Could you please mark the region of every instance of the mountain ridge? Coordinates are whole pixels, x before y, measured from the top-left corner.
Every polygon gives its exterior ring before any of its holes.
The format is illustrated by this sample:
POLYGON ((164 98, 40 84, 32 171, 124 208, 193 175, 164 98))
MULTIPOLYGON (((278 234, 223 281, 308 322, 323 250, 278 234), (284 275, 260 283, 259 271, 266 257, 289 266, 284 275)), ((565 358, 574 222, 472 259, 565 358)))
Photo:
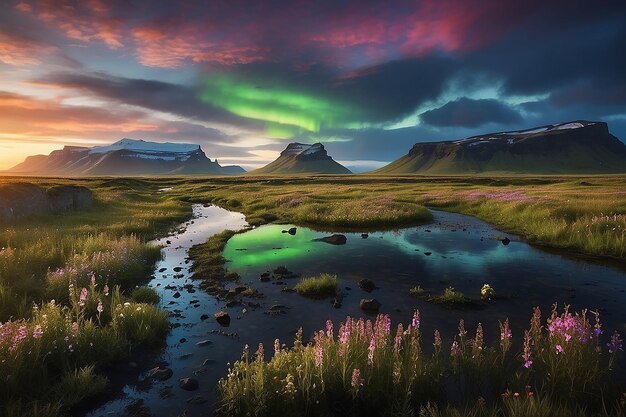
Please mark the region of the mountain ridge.
POLYGON ((417 142, 406 155, 371 173, 378 174, 427 174, 440 175, 496 173, 521 174, 550 174, 615 173, 626 172, 626 146, 614 136, 610 134, 606 123, 577 120, 573 121, 541 126, 522 130, 482 134, 458 140, 431 142, 417 142))
POLYGON ((210 160, 203 151, 200 145, 187 143, 153 142, 128 138, 124 138, 110 145, 90 147, 72 146, 66 146, 62 149, 53 151, 48 155, 35 155, 27 157, 23 162, 6 171, 7 173, 25 175, 63 175, 74 176, 78 175, 91 176, 105 175, 128 176, 155 175, 231 175, 245 172, 240 166, 222 166, 210 160))

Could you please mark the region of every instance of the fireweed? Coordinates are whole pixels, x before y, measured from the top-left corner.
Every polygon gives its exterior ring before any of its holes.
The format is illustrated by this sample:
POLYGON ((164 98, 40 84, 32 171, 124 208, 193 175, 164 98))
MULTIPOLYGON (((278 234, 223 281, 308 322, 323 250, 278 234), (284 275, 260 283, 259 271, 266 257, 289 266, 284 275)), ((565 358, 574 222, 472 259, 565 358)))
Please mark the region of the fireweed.
POLYGON ((168 325, 166 313, 150 305, 125 302, 117 286, 112 290, 105 286, 102 291, 94 276, 88 286, 79 288, 73 281, 67 288, 69 305, 63 306, 53 300, 40 306, 34 305, 31 319, 0 322, 0 415, 11 415, 14 410, 26 410, 29 406, 47 408, 58 411, 102 390, 106 380, 95 373, 94 365, 102 365, 125 356, 129 348, 138 344, 157 341, 167 330, 168 325))
POLYGON ((530 329, 518 332, 524 336, 515 342, 508 320, 499 323, 500 336, 497 345, 486 347, 483 325, 479 324, 474 338, 468 336, 462 319, 459 324, 459 332, 445 343, 439 330, 428 343, 433 345, 432 354, 425 353, 421 347, 420 318, 418 310, 408 325, 399 324, 393 332, 389 317, 381 314, 373 321, 346 317, 335 336, 332 322, 328 321, 325 329, 314 333, 313 341, 304 346, 300 329, 292 349, 275 341, 274 355, 267 361, 258 356, 250 358, 247 348, 239 361, 235 362, 218 384, 220 395, 217 413, 223 415, 285 416, 290 415, 423 415, 449 415, 427 413, 452 400, 484 411, 492 408, 492 415, 533 415, 538 408, 537 415, 549 415, 553 411, 559 415, 590 415, 597 412, 604 416, 619 411, 620 386, 611 379, 611 368, 622 348, 622 336, 615 332, 608 340, 600 342, 602 332, 598 314, 594 312, 595 324, 589 322, 589 312, 570 313, 568 306, 560 314, 555 305, 543 328, 540 309, 535 308, 530 329), (480 404, 471 403, 477 398, 482 399, 480 404))

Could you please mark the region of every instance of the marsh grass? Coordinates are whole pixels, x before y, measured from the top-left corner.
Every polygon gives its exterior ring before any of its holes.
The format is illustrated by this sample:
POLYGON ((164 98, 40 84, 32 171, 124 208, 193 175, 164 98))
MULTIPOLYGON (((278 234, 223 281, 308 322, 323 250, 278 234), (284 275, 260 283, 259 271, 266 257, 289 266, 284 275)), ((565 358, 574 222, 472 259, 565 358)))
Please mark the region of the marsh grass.
POLYGON ((454 306, 462 306, 473 302, 460 291, 456 290, 452 287, 446 287, 441 295, 433 296, 429 297, 429 301, 437 304, 441 304, 453 307, 454 306))
POLYGON ((323 298, 332 296, 336 294, 338 284, 336 275, 326 274, 325 273, 318 276, 303 278, 294 286, 294 289, 297 293, 306 297, 315 298, 323 298))
POLYGON ((142 286, 144 287, 139 287, 134 290, 131 295, 132 300, 137 303, 153 304, 157 304, 160 302, 161 298, 157 291, 153 288, 142 286))
POLYGON ((597 313, 591 323, 587 312, 571 313, 567 307, 560 313, 555 306, 544 327, 539 309, 534 310, 529 329, 519 334, 519 350, 513 350, 513 336, 507 320, 500 323, 499 343, 491 347, 486 346, 483 328, 479 323, 475 335, 469 336, 461 319, 458 333, 444 342, 438 330, 431 336, 421 334, 419 311, 415 312, 411 323, 393 328, 389 316, 379 315, 375 321, 347 318, 336 332, 331 321, 327 322, 326 329, 315 332, 311 343, 303 344, 301 330, 297 333, 293 346, 289 348, 275 340, 273 351, 266 352, 262 343, 252 355, 247 345, 240 360, 235 362, 218 385, 220 396, 217 415, 292 416, 351 416, 398 415, 443 416, 617 416, 626 411, 620 401, 623 390, 613 379, 611 364, 621 350, 621 338, 612 335, 607 349, 597 313))
MULTIPOLYGON (((148 243, 154 237, 166 234, 172 226, 188 218, 192 214, 190 205, 164 195, 155 194, 157 184, 142 180, 101 179, 81 180, 35 179, 29 180, 45 187, 66 183, 85 185, 94 191, 95 201, 92 209, 21 220, 15 223, 2 225, 0 235, 0 416, 53 416, 64 414, 78 402, 102 390, 107 380, 99 373, 111 362, 123 358, 137 345, 160 342, 168 329, 166 312, 147 304, 127 301, 123 294, 148 278, 154 263, 160 256, 160 249, 148 243)), ((2 178, 1 182, 16 181, 2 178)))
POLYGON ((260 177, 221 178, 210 181, 189 180, 176 186, 175 191, 180 196, 192 194, 195 201, 208 202, 245 213, 250 224, 257 225, 274 221, 304 225, 329 226, 357 231, 369 228, 392 227, 428 222, 432 219, 425 206, 476 216, 493 224, 507 232, 519 234, 532 243, 570 250, 586 254, 623 259, 626 253, 626 178, 622 175, 581 177, 553 176, 536 177, 514 176, 495 179, 484 177, 427 177, 419 176, 393 177, 356 175, 358 176, 260 177))

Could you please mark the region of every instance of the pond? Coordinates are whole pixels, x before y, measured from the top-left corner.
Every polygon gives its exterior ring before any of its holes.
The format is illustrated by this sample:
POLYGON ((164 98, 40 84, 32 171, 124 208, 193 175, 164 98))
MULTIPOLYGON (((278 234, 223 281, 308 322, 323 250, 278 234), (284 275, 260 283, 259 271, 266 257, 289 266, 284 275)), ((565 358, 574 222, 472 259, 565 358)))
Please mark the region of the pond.
POLYGON ((258 291, 263 298, 245 299, 243 304, 226 306, 226 300, 219 300, 197 289, 189 277, 187 251, 189 247, 224 229, 241 229, 246 226, 242 215, 213 207, 194 206, 195 220, 186 224, 186 231, 161 241, 165 245, 163 261, 157 265, 157 270, 165 268, 151 283, 164 296, 163 306, 172 312, 173 328, 161 358, 175 372, 171 379, 144 387, 139 384, 127 385, 124 397, 108 403, 89 415, 98 416, 116 412, 139 400, 156 416, 179 415, 185 410, 188 416, 210 415, 217 380, 226 374, 227 363, 238 359, 245 343, 254 351, 262 341, 270 352, 275 337, 291 346, 294 332, 302 325, 306 339, 314 330, 323 328, 328 318, 336 324, 347 316, 358 317, 366 315, 359 307, 361 298, 376 298, 382 305, 380 311, 391 315, 393 321, 409 322, 415 308, 422 314, 423 346, 430 346, 435 328, 441 330, 445 346, 450 343, 460 318, 464 318, 469 330, 482 321, 487 339, 492 340, 499 335, 497 320, 510 319, 514 337, 519 338, 529 321, 533 306, 540 306, 545 320, 554 302, 571 304, 573 309, 600 309, 605 333, 625 329, 626 307, 626 273, 620 269, 590 263, 537 249, 523 242, 516 236, 504 234, 483 221, 457 214, 435 211, 433 224, 388 231, 362 233, 345 233, 346 244, 335 245, 315 240, 330 235, 333 231, 319 231, 291 225, 266 225, 236 235, 229 240, 224 252, 228 270, 241 275, 240 283, 258 291), (326 273, 336 274, 343 299, 341 308, 334 308, 329 299, 311 300, 289 291, 297 282, 298 278, 259 280, 262 274, 271 272, 281 265, 303 277, 326 273), (496 290, 497 298, 491 302, 477 303, 476 308, 451 309, 412 297, 408 289, 418 285, 434 294, 439 294, 450 285, 476 300, 480 300, 480 288, 486 283, 496 290), (178 388, 178 378, 195 376, 200 382, 199 390, 189 393, 178 388), (217 310, 227 310, 232 318, 229 327, 221 327, 212 317, 217 310), (358 282, 363 279, 371 279, 378 288, 369 293, 359 288, 358 282), (197 346, 204 340, 209 340, 208 346, 197 346), (284 233, 294 226, 296 234, 284 233), (503 245, 504 236, 511 242, 503 245), (201 321, 202 314, 211 317, 201 321), (176 273, 174 267, 183 268, 176 273))

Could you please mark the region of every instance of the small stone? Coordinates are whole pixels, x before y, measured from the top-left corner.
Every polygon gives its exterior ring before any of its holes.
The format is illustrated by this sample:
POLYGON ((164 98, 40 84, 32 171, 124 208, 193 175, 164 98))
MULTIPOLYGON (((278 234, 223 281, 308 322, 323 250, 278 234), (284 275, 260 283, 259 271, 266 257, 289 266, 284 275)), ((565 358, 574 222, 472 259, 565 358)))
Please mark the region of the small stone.
POLYGON ((505 238, 501 240, 502 244, 505 246, 506 246, 511 242, 509 238, 507 237, 505 237, 505 238))
POLYGON ((209 317, 210 316, 206 314, 202 314, 200 317, 200 321, 201 320, 203 321, 208 319, 209 317))
POLYGON ((193 391, 198 389, 199 388, 199 384, 197 379, 193 378, 183 378, 179 380, 179 384, 180 388, 181 388, 188 391, 193 391))
POLYGON ((379 310, 382 304, 375 299, 361 299, 360 304, 360 308, 365 311, 376 312, 379 310))
POLYGON ((197 405, 203 404, 207 402, 207 399, 202 396, 198 395, 199 396, 195 396, 187 400, 187 403, 197 405))
POLYGON ((181 296, 180 292, 176 291, 178 292, 176 292, 173 294, 173 298, 180 298, 181 296))
POLYGON ((159 366, 150 370, 146 374, 148 378, 150 378, 161 381, 167 380, 173 376, 173 372, 172 369, 163 366, 159 366))

